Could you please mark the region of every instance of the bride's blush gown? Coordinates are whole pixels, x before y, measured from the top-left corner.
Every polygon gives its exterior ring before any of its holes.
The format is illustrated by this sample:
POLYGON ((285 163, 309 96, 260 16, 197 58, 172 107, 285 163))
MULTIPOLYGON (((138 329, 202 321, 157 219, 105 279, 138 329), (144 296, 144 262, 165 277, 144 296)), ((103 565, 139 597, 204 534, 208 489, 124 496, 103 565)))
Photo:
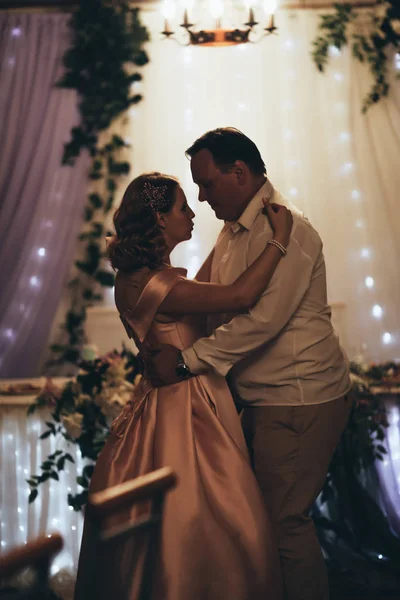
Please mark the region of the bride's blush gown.
MULTIPOLYGON (((177 474, 178 484, 167 496, 164 508, 159 555, 154 562, 152 600, 282 600, 279 560, 272 530, 249 460, 241 425, 225 379, 212 372, 154 390, 144 376, 130 403, 113 423, 110 435, 98 459, 91 482, 90 492, 99 491, 164 466, 170 466, 177 474)), ((173 318, 157 314, 157 309, 172 287, 184 277, 186 270, 168 267, 158 271, 128 275, 118 274, 115 289, 117 307, 127 331, 144 353, 147 346, 155 343, 170 344, 182 349, 188 347, 203 334, 193 317, 173 318)), ((91 532, 90 519, 86 519, 79 563, 75 600, 103 599, 137 600, 145 546, 127 541, 101 555, 91 532)))

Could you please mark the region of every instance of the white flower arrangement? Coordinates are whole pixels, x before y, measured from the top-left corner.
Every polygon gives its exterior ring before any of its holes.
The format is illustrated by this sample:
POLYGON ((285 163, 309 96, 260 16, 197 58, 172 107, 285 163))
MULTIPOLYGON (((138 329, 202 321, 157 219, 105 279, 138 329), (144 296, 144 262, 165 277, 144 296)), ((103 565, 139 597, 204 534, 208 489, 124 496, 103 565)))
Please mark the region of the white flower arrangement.
MULTIPOLYGON (((48 429, 39 437, 43 439, 53 435, 70 443, 78 445, 82 456, 90 463, 85 465, 77 480, 83 491, 75 495, 68 494, 68 503, 76 510, 80 510, 87 500, 87 493, 95 461, 108 436, 110 424, 118 415, 132 397, 141 377, 139 359, 131 352, 124 348, 121 352, 114 351, 104 356, 98 357, 96 347, 87 346, 82 349, 78 375, 60 389, 49 379, 28 412, 30 414, 40 407, 46 406, 52 410, 52 421, 46 422, 48 429)), ((38 494, 38 486, 51 478, 59 481, 59 474, 64 468, 67 461, 74 462, 71 454, 61 449, 48 456, 41 466, 42 474, 32 476, 27 481, 31 489, 29 501, 34 501, 38 494)))

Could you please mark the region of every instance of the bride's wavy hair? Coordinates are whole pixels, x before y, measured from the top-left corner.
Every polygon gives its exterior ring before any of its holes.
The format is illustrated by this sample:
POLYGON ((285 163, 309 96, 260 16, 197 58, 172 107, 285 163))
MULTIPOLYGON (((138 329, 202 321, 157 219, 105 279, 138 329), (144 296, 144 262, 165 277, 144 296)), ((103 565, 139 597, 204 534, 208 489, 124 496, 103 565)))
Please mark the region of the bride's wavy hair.
POLYGON ((158 224, 156 213, 168 213, 172 208, 175 201, 175 193, 180 183, 174 177, 156 172, 150 172, 139 176, 130 183, 125 192, 120 205, 114 213, 113 220, 116 234, 109 240, 107 247, 108 256, 113 269, 121 272, 130 273, 145 267, 155 269, 162 265, 166 258, 167 248, 162 230, 158 224))

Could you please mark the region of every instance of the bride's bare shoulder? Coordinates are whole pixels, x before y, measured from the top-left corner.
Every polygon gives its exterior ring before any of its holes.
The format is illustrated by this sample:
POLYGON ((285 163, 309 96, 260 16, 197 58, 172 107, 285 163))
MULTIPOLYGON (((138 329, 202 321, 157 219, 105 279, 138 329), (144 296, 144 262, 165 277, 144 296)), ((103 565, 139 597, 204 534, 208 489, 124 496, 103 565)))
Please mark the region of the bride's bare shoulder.
POLYGON ((114 294, 116 306, 118 307, 119 313, 135 305, 141 294, 144 288, 155 273, 155 271, 146 267, 131 273, 124 273, 120 271, 116 274, 114 294))

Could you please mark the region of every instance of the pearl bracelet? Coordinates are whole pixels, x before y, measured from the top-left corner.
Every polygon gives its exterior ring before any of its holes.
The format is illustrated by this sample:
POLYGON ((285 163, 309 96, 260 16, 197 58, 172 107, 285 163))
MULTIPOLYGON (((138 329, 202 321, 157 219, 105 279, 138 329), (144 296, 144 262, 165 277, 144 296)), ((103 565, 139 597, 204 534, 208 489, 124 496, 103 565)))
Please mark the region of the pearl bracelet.
POLYGON ((270 239, 267 243, 267 245, 269 244, 273 245, 279 249, 283 256, 285 256, 287 255, 287 251, 286 249, 281 243, 274 239, 270 239))

